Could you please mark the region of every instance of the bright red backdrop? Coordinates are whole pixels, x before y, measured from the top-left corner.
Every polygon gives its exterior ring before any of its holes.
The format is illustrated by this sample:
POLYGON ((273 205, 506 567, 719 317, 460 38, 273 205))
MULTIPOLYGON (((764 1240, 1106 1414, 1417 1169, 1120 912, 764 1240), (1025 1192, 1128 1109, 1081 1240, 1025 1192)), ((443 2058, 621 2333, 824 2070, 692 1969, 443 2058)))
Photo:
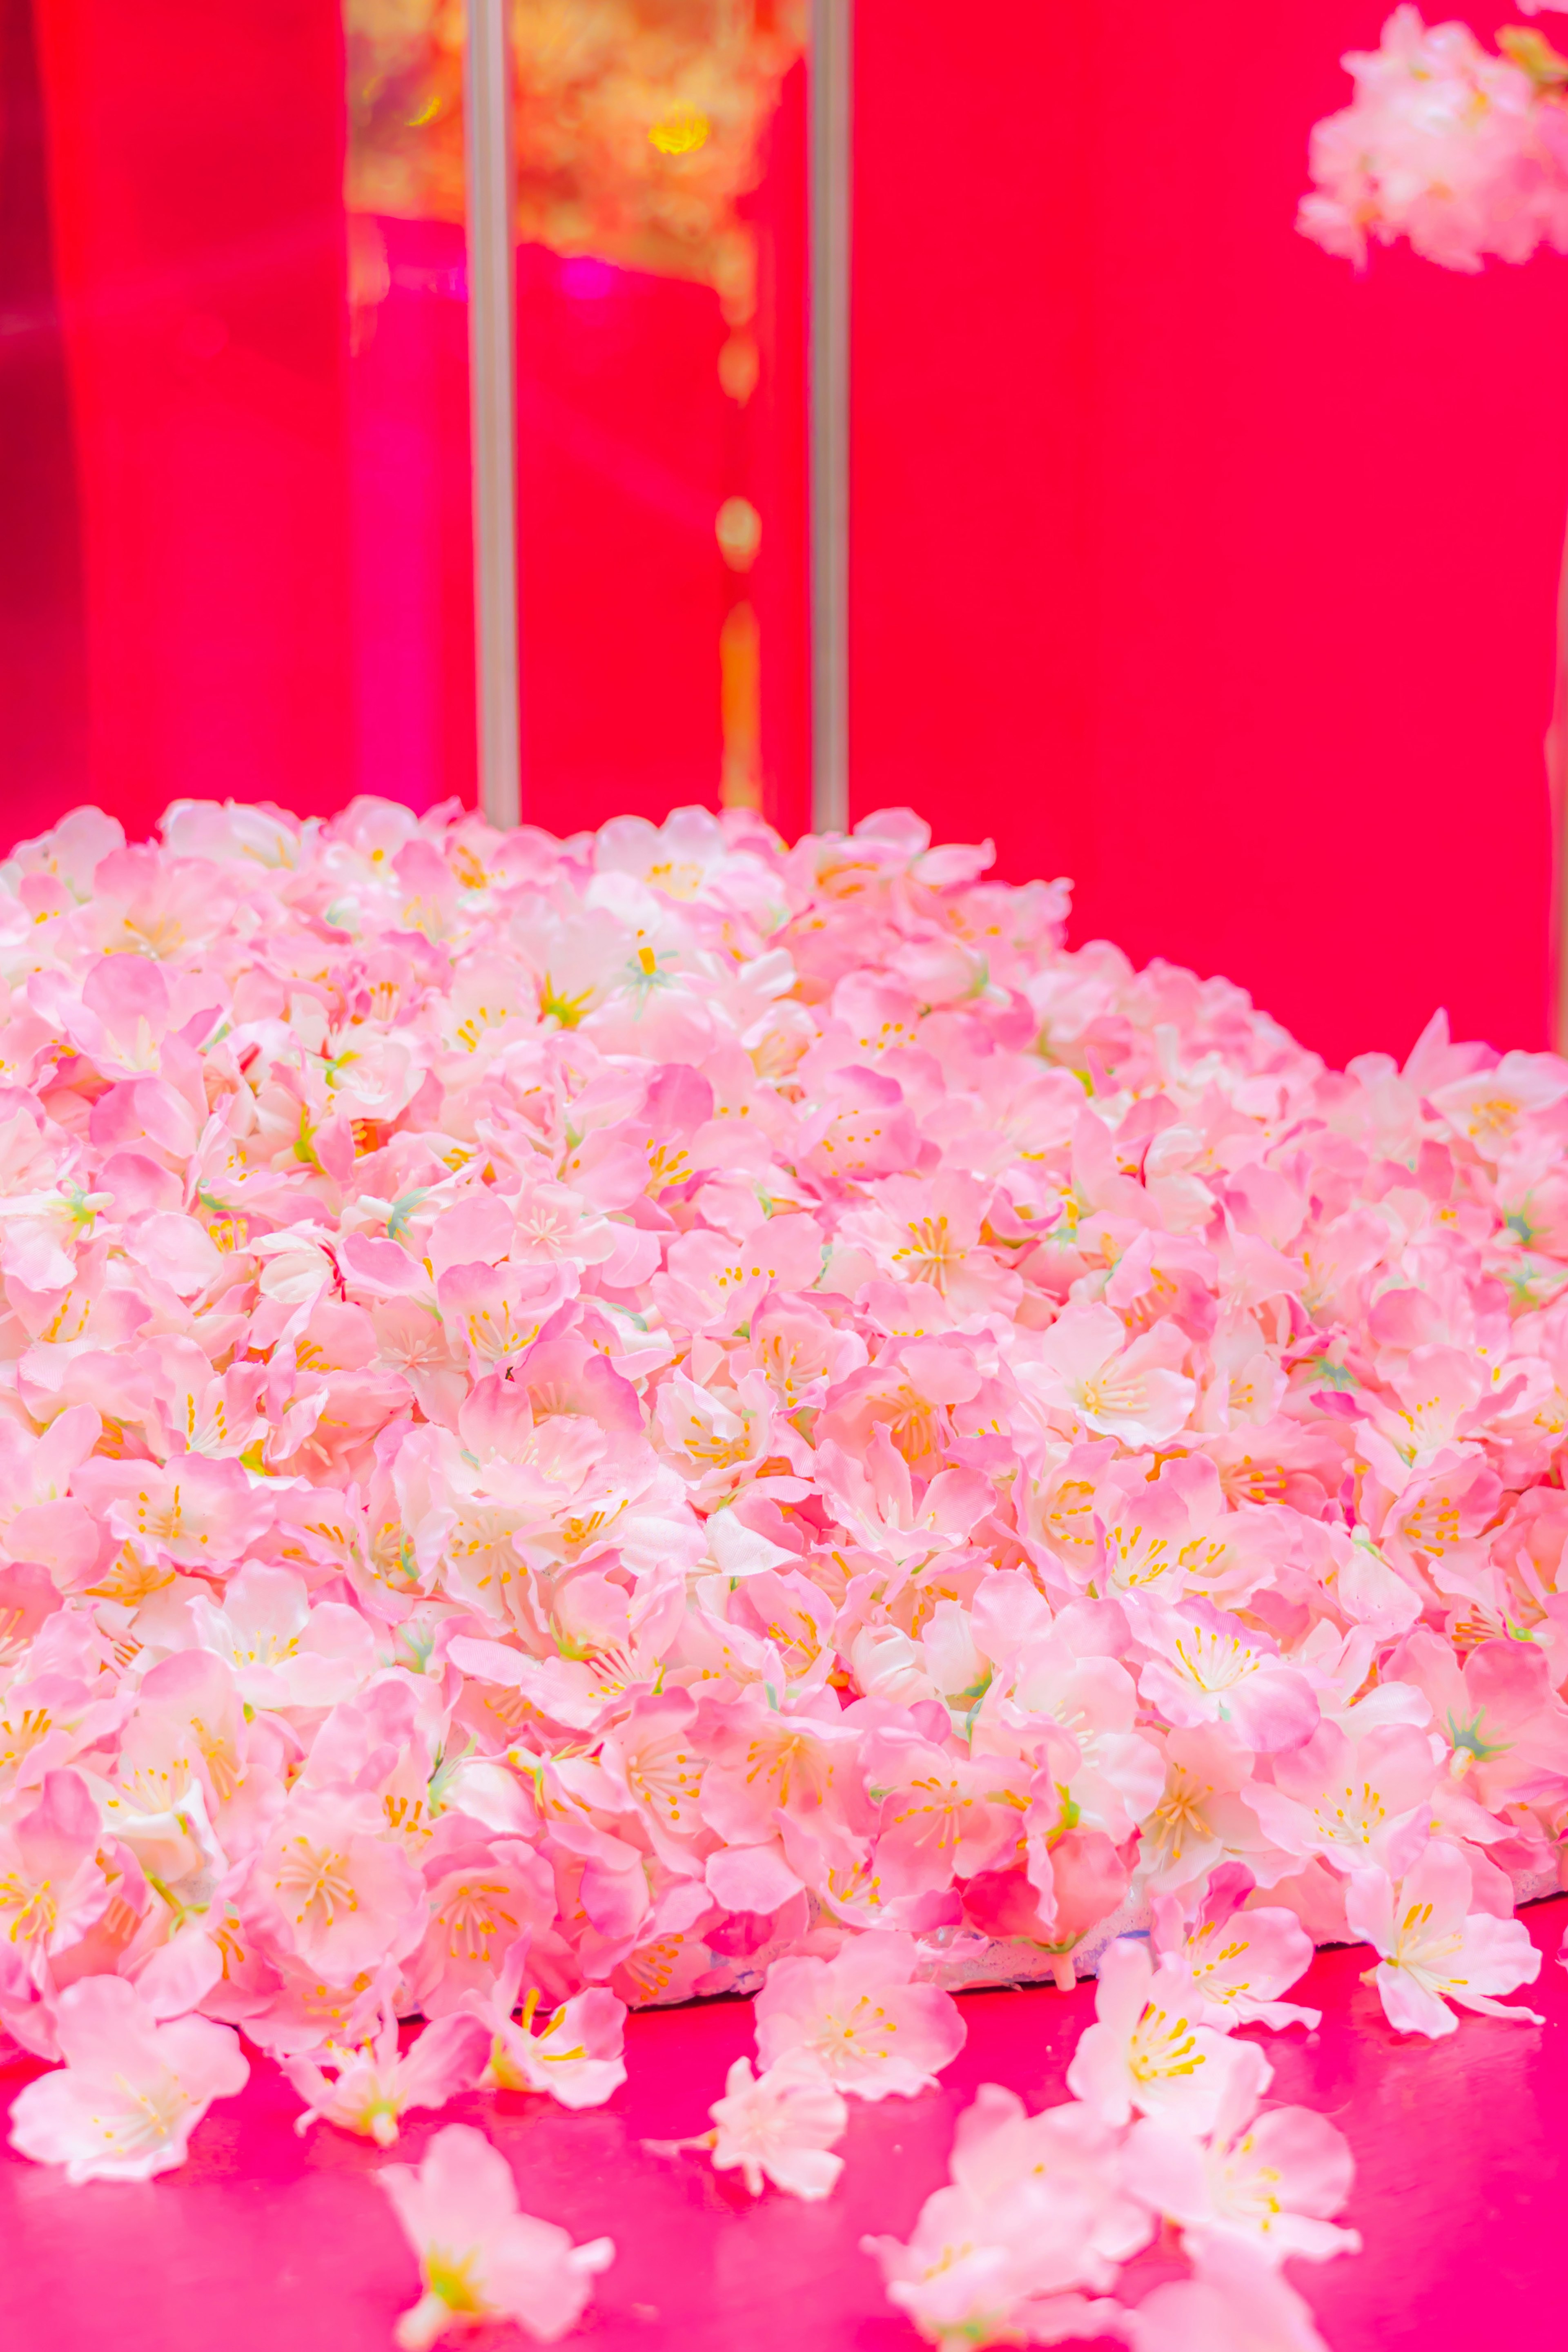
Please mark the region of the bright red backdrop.
MULTIPOLYGON (((1512 1045, 1545 1043, 1549 829, 1541 742, 1551 708, 1552 609, 1568 490, 1568 266, 1555 257, 1466 279, 1393 251, 1361 279, 1292 233, 1311 122, 1348 98, 1340 52, 1376 45, 1384 0, 1211 0, 1198 12, 1160 0, 1005 0, 964 13, 939 0, 858 0, 853 796, 858 808, 913 799, 944 835, 994 832, 1006 873, 1070 873, 1077 883, 1074 933, 1228 974, 1335 1060, 1369 1046, 1405 1051, 1437 1003, 1447 1003, 1460 1032, 1512 1045)), ((1480 4, 1455 9, 1485 33, 1520 11, 1480 4)))
MULTIPOLYGON (((1325 1053, 1406 1047, 1435 1003, 1500 1044, 1544 1042, 1549 828, 1539 743, 1549 709, 1552 601, 1568 478, 1568 281, 1557 258, 1469 280, 1388 253, 1360 280, 1292 233, 1309 125, 1346 96, 1338 52, 1376 39, 1382 0, 1216 0, 1201 21, 1154 0, 1004 0, 966 17, 932 0, 858 0, 853 793, 857 808, 913 801, 944 835, 995 834, 1005 873, 1068 872, 1077 880, 1076 931, 1230 974, 1325 1053)), ((462 300, 455 237, 408 232, 371 352, 350 366, 341 310, 341 55, 336 0, 34 0, 53 203, 50 243, 22 0, 4 0, 7 227, 0 242, 0 406, 20 476, 0 554, 6 831, 32 832, 88 790, 139 827, 175 793, 231 791, 320 809, 369 784, 419 801, 473 787, 462 300), (65 385, 50 292, 63 313, 77 465, 64 463, 65 385)), ((703 519, 733 472, 710 296, 622 274, 596 304, 544 257, 525 257, 531 813, 559 827, 716 792, 716 623, 726 589, 703 519)), ((778 816, 798 824, 804 789, 798 346, 787 334, 767 382, 786 415, 748 421, 759 493, 780 517, 751 584, 764 616, 766 729, 778 816)), ((787 328, 800 272, 799 91, 761 202, 787 328)))
MULTIPOLYGON (((171 798, 201 791, 327 810, 343 799, 349 777, 349 512, 345 394, 342 60, 337 12, 314 0, 34 0, 49 141, 54 258, 69 374, 82 529, 88 696, 88 790, 138 829, 171 798)), ((77 778, 51 809, 47 786, 14 813, 16 832, 28 829, 78 796, 77 778)))

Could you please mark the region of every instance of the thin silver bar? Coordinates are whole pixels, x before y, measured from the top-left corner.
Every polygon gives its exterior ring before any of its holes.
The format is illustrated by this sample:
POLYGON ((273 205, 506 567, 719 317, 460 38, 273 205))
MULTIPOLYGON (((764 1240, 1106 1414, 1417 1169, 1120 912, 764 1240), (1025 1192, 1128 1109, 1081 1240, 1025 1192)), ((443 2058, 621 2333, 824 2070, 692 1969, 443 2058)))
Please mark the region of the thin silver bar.
POLYGON ((1552 711, 1544 744, 1552 829, 1552 857, 1550 959, 1552 1004, 1551 1044, 1558 1054, 1568 1057, 1568 541, 1566 538, 1559 578, 1556 632, 1556 658, 1552 711))
POLYGON ((480 808, 494 825, 508 829, 520 822, 521 803, 517 510, 517 433, 514 225, 515 193, 507 0, 468 0, 465 103, 477 708, 480 808))
POLYGON ((849 821, 849 662, 852 0, 812 0, 810 77, 810 526, 812 742, 812 819, 815 831, 847 831, 849 821))

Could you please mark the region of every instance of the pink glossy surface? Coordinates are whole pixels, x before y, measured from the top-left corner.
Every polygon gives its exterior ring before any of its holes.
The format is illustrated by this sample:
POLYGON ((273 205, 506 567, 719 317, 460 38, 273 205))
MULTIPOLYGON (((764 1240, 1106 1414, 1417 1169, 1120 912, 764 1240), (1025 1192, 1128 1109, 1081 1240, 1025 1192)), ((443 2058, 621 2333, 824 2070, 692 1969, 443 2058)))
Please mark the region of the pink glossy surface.
MULTIPOLYGON (((734 2055, 751 2050, 750 2008, 730 2003, 633 2019, 629 2031, 630 2080, 609 2107, 576 2116, 521 2098, 465 2098, 448 2113, 487 2128, 513 2161, 524 2205, 585 2237, 609 2232, 619 2254, 574 2345, 613 2352, 914 2352, 916 2337, 883 2301, 877 2273, 857 2247, 866 2229, 904 2231, 943 2173, 954 2117, 983 2080, 1010 2083, 1034 2105, 1056 2099, 1093 1990, 1065 1996, 1045 1990, 967 1997, 968 2045, 937 2092, 852 2113, 845 2179, 826 2206, 807 2207, 771 2194, 756 2203, 698 2159, 652 2158, 640 2141, 696 2132, 734 2055)), ((1568 1979, 1554 1963, 1568 1906, 1557 1900, 1523 1914, 1548 1965, 1530 1999, 1548 2018, 1543 2029, 1469 2018, 1446 2043, 1404 2042, 1389 2032, 1362 1977, 1364 1949, 1321 1953, 1298 1995, 1325 2011, 1319 2033, 1262 2036, 1277 2068, 1273 2096, 1329 2111, 1353 2141, 1359 2174, 1350 2214, 1368 2244, 1362 2258, 1293 2273, 1315 2305, 1333 2351, 1529 2352, 1563 2340, 1556 2304, 1568 2104, 1568 1979)), ((79 2189, 6 2152, 0 2160, 0 2343, 19 2352, 380 2352, 413 2291, 413 2265, 371 2177, 383 2158, 369 2145, 327 2128, 296 2138, 297 2101, 272 2066, 258 2061, 247 2093, 206 2118, 184 2171, 145 2187, 95 2184, 79 2189)), ((416 2117, 397 2153, 417 2158, 435 2122, 416 2117)), ((0 2103, 35 2069, 0 2070, 0 2103)), ((473 2340, 478 2352, 518 2340, 499 2330, 473 2340)))

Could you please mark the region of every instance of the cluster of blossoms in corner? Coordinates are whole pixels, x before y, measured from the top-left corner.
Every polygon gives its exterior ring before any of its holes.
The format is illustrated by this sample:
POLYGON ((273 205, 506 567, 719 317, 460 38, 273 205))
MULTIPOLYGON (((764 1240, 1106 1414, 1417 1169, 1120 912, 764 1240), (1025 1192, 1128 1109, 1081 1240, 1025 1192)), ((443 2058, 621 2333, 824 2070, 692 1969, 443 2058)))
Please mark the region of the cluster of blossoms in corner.
MULTIPOLYGON (((1227 983, 1061 944, 1065 888, 988 882, 985 850, 937 847, 901 813, 788 849, 749 815, 620 821, 568 841, 364 801, 328 824, 248 807, 179 804, 147 847, 86 811, 15 853, 0 880, 0 2027, 52 2067, 14 2105, 16 2144, 84 2178, 176 2164, 204 2106, 244 2079, 235 2029, 285 2065, 310 2117, 392 2141, 401 2113, 487 2082, 593 2103, 618 2083, 624 2008, 760 1984, 783 2012, 873 1934, 928 1987, 964 1982, 1004 1943, 1018 1972, 1061 1976, 1145 1903, 1169 1948, 1207 1937, 1218 2022, 1275 2004, 1288 1973, 1236 1979, 1217 1921, 1289 1914, 1304 1938, 1369 1937, 1393 2022, 1434 2033, 1535 1973, 1516 1896, 1556 1883, 1568 1808, 1568 1064, 1452 1043, 1437 1019, 1403 1070, 1378 1055, 1331 1074, 1227 983)), ((765 2124, 717 2119, 742 2168, 765 2124)))
MULTIPOLYGON (((1415 5, 1400 5, 1386 20, 1378 51, 1346 55, 1343 62, 1357 86, 1351 106, 1316 124, 1309 161, 1313 189, 1301 202, 1297 226, 1331 252, 1364 265, 1370 239, 1387 245, 1405 236, 1417 253, 1449 268, 1478 271, 1489 256, 1522 263, 1542 246, 1568 252, 1568 61, 1532 28, 1504 28, 1495 55, 1461 22, 1427 27, 1415 5)), ((1524 14, 1568 6, 1568 0, 1519 0, 1524 14)))

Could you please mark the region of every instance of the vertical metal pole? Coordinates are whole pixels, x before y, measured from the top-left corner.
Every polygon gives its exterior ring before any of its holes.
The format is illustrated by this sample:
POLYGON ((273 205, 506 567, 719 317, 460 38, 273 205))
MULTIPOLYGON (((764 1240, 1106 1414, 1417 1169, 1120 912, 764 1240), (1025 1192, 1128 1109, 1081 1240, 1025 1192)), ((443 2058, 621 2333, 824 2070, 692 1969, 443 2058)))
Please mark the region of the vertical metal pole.
POLYGON ((812 817, 815 831, 847 830, 849 820, 849 662, 852 0, 812 0, 810 79, 810 506, 812 746, 812 817))
POLYGON ((517 433, 514 228, 515 190, 507 0, 468 0, 465 79, 465 156, 480 808, 492 824, 504 829, 518 824, 521 806, 517 516, 517 433))
POLYGON ((1550 945, 1551 1044, 1557 1053, 1568 1058, 1568 541, 1565 538, 1558 590, 1555 668, 1552 713, 1544 742, 1551 817, 1552 862, 1550 945))

